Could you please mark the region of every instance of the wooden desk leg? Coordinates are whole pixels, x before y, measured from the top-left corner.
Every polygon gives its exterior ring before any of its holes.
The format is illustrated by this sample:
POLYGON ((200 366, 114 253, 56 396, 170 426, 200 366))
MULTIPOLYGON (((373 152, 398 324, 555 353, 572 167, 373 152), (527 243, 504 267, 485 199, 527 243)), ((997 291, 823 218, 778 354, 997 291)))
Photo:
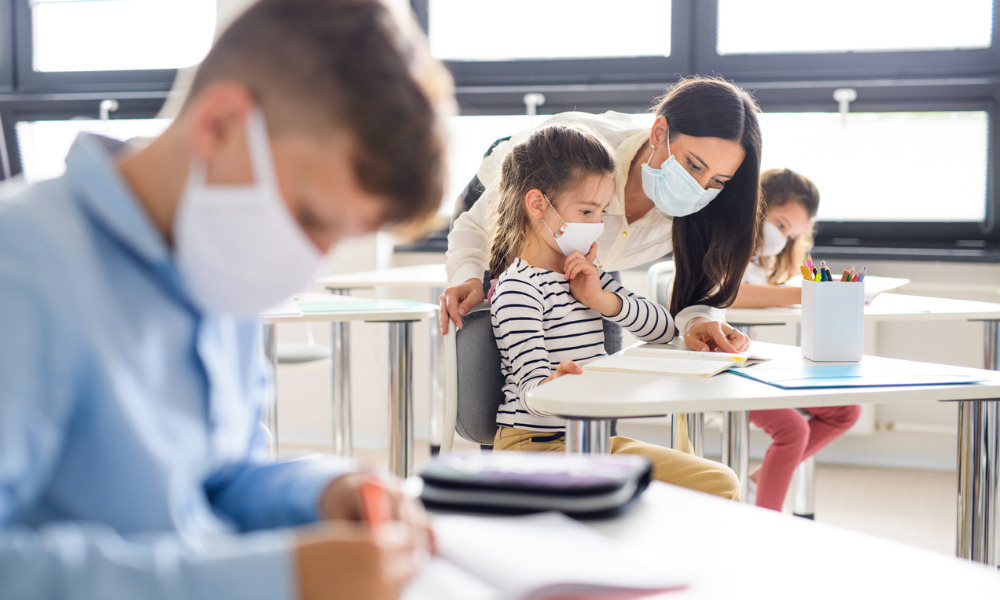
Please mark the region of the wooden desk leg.
POLYGON ((610 443, 611 421, 604 419, 567 419, 566 428, 566 443, 565 448, 567 453, 593 453, 606 454, 610 453, 610 443))
POLYGON ((390 417, 390 434, 389 438, 390 470, 400 477, 407 477, 412 471, 413 454, 412 349, 412 321, 407 321, 389 322, 389 333, 390 417))
POLYGON ((734 470, 740 481, 740 497, 742 502, 746 502, 748 498, 748 462, 749 440, 749 415, 747 411, 724 412, 722 448, 722 462, 734 470))
MULTIPOLYGON (((443 408, 443 378, 441 357, 443 356, 443 336, 441 336, 437 320, 432 319, 430 324, 429 387, 430 392, 429 401, 429 408, 430 452, 432 456, 437 455, 440 451, 443 436, 447 433, 442 431, 441 425, 443 418, 441 412, 443 408)), ((444 293, 445 288, 436 287, 431 289, 431 304, 439 304, 439 297, 444 293)), ((455 432, 450 432, 452 436, 455 432)))
POLYGON ((276 332, 274 323, 261 324, 261 337, 264 354, 270 371, 271 381, 270 397, 265 410, 264 423, 272 436, 272 455, 277 454, 278 440, 277 388, 277 373, 276 332))
MULTIPOLYGON (((331 324, 332 360, 332 380, 331 411, 333 423, 333 450, 335 454, 346 456, 352 455, 352 417, 350 393, 350 322, 335 322, 331 324)), ((335 295, 349 295, 349 290, 343 289, 330 290, 335 295)))

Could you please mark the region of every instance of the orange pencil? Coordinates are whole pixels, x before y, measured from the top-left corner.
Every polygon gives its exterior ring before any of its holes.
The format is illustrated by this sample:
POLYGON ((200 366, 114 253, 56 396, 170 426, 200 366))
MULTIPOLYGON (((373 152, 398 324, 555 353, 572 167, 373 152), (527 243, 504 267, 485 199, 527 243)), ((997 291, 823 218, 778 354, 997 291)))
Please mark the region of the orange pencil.
POLYGON ((359 503, 363 513, 364 520, 374 529, 390 521, 391 517, 387 500, 386 489, 383 483, 373 476, 367 476, 362 482, 358 491, 359 497, 359 503))

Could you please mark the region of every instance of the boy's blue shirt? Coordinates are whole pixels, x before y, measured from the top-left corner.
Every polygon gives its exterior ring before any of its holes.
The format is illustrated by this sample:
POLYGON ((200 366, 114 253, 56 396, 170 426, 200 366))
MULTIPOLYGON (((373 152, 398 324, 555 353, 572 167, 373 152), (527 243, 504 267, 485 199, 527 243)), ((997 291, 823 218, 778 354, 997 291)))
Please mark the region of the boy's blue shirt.
POLYGON ((271 462, 259 416, 270 393, 255 321, 199 313, 188 300, 169 248, 117 171, 114 155, 123 149, 122 143, 83 133, 69 152, 65 176, 28 187, 0 203, 0 598, 290 598, 296 595, 290 526, 316 521, 321 489, 351 466, 340 461, 271 462))

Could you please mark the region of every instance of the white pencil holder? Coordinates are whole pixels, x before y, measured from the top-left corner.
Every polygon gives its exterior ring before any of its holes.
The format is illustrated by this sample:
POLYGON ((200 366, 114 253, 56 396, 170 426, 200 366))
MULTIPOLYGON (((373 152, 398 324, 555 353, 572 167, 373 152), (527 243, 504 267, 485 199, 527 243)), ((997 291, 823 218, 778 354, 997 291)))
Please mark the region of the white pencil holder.
POLYGON ((848 362, 861 360, 863 348, 864 283, 834 281, 816 282, 805 280, 802 285, 802 309, 801 344, 803 357, 815 361, 827 361, 848 362))

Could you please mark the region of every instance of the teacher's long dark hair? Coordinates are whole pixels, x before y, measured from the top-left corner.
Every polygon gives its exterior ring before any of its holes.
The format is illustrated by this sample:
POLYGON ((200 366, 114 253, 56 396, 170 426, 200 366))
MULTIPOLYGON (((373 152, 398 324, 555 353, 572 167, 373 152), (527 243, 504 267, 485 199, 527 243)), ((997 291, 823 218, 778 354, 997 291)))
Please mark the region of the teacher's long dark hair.
POLYGON ((682 80, 665 94, 656 104, 656 114, 666 116, 671 139, 678 134, 699 137, 714 137, 738 142, 745 151, 744 160, 732 178, 710 204, 694 214, 673 218, 673 254, 676 267, 670 311, 674 316, 687 305, 702 304, 723 308, 730 305, 735 299, 745 269, 753 253, 758 231, 764 217, 759 188, 759 176, 762 141, 757 115, 759 108, 753 98, 745 91, 721 79, 699 77, 682 80))

